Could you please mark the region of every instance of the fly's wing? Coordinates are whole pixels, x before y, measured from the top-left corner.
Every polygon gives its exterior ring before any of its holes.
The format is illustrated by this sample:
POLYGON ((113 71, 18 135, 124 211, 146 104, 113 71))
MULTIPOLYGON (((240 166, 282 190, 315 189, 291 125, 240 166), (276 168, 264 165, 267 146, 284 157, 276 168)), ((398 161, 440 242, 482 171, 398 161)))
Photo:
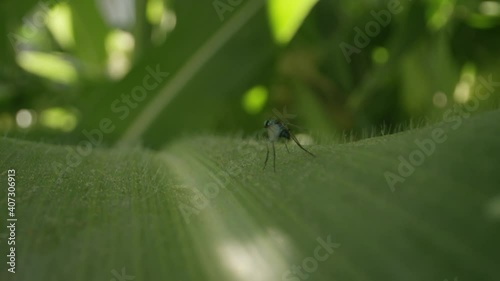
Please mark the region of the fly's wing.
POLYGON ((303 130, 305 129, 297 125, 290 123, 283 123, 286 124, 287 128, 288 126, 292 126, 298 129, 303 130))
POLYGON ((275 114, 276 119, 289 130, 288 126, 292 126, 299 129, 303 130, 304 129, 300 127, 289 122, 287 122, 280 117, 279 115, 275 114))
POLYGON ((302 146, 298 140, 293 133, 289 131, 290 136, 295 143, 303 150, 310 155, 314 157, 316 156, 314 154, 310 152, 302 146))
POLYGON ((303 150, 310 155, 314 157, 316 156, 303 147, 295 136, 290 130, 288 127, 288 125, 291 125, 295 127, 300 128, 300 127, 290 123, 288 123, 283 120, 278 116, 275 117, 281 122, 288 132, 292 140, 303 150))

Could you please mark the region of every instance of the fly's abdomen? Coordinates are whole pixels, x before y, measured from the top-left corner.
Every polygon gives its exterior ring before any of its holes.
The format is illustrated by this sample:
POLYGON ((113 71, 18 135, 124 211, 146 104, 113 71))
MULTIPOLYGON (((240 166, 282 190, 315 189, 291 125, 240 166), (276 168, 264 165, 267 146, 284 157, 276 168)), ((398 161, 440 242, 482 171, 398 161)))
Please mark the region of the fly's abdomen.
POLYGON ((288 130, 285 126, 281 125, 280 124, 280 129, 281 129, 279 137, 284 138, 289 140, 290 138, 290 134, 288 130))

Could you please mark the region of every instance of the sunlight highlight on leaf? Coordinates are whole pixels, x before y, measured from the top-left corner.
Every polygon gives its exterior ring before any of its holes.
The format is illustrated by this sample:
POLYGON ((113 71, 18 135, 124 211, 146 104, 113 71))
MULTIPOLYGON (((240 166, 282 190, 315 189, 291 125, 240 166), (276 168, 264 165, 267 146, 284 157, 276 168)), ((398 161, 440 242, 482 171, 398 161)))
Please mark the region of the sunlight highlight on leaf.
POLYGON ((53 8, 50 12, 46 20, 47 26, 53 35, 55 39, 62 47, 67 48, 74 46, 75 40, 74 42, 72 19, 71 9, 67 3, 60 3, 53 8))
POLYGON ((37 75, 54 81, 68 84, 73 83, 77 80, 77 73, 73 66, 60 55, 40 52, 26 51, 20 53, 17 57, 18 64, 27 71, 37 75))
POLYGON ((119 30, 114 30, 109 33, 106 39, 105 45, 108 56, 107 71, 109 76, 113 79, 117 80, 123 78, 127 74, 131 67, 131 57, 135 47, 135 40, 132 34, 128 32, 123 31, 119 30))
POLYGON ((151 0, 147 2, 146 12, 147 18, 150 23, 154 25, 158 25, 161 21, 163 16, 164 10, 164 4, 162 0, 151 0))
POLYGON ((304 0, 298 1, 276 0, 270 0, 268 3, 268 11, 274 38, 278 44, 285 45, 292 39, 306 17, 317 2, 317 0, 304 0))
POLYGON ((283 249, 276 243, 275 238, 263 232, 261 235, 252 238, 247 241, 225 241, 219 246, 218 251, 223 263, 235 280, 241 281, 264 280, 278 280, 286 269, 286 262, 283 256, 283 249))

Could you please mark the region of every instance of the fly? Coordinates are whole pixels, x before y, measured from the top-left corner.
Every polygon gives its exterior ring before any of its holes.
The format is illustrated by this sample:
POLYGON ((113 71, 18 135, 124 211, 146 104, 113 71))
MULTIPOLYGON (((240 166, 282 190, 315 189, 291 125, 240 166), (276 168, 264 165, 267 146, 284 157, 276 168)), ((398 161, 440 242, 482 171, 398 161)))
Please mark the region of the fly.
MULTIPOLYGON (((292 139, 300 148, 311 156, 315 157, 315 155, 303 147, 295 136, 291 133, 289 128, 282 121, 275 119, 269 119, 271 120, 266 120, 264 124, 264 128, 267 129, 268 138, 272 145, 273 155, 273 168, 275 172, 275 160, 276 156, 274 142, 279 140, 281 138, 288 140, 292 139)), ((266 144, 267 151, 264 166, 264 170, 266 166, 269 156, 269 146, 270 145, 266 144)), ((285 141, 285 146, 288 152, 289 152, 287 145, 285 141)))

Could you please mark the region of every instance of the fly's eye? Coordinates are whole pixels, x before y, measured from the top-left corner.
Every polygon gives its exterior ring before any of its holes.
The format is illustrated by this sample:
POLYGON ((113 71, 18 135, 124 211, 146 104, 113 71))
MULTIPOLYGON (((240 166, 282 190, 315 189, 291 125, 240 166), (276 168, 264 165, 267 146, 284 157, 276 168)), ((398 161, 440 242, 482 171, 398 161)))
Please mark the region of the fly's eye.
POLYGON ((264 128, 267 128, 269 126, 269 122, 271 121, 267 120, 264 122, 264 128))

